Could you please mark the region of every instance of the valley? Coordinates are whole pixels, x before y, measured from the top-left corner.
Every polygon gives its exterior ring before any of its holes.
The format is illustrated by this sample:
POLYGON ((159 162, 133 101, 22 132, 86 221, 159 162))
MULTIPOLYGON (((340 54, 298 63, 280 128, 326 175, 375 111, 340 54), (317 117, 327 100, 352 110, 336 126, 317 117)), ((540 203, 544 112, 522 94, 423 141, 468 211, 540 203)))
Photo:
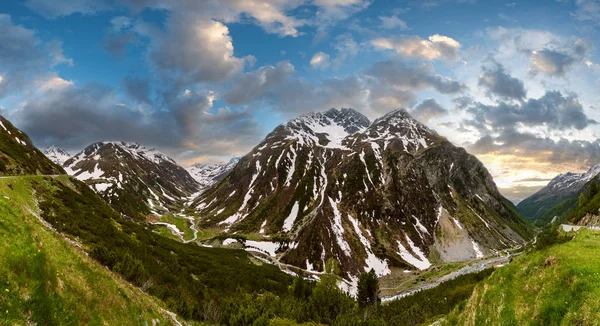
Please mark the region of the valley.
MULTIPOLYGON (((48 175, 2 176, 6 193, 16 190, 28 201, 20 204, 50 230, 60 235, 68 245, 97 260, 124 279, 151 295, 167 302, 168 308, 160 308, 157 315, 176 320, 204 320, 199 307, 206 309, 211 297, 224 298, 233 304, 242 304, 233 294, 238 290, 253 296, 259 291, 301 304, 303 299, 287 297, 285 288, 296 288, 306 281, 312 292, 323 286, 340 300, 336 305, 349 305, 360 296, 360 280, 370 270, 379 284, 378 298, 383 304, 381 312, 368 318, 379 318, 428 293, 448 292, 452 284, 462 284, 464 291, 448 294, 457 302, 465 299, 487 277, 512 265, 511 261, 535 254, 539 229, 534 229, 521 220, 511 203, 500 195, 483 165, 472 156, 448 142, 400 109, 372 122, 352 109, 333 110, 305 115, 277 128, 247 155, 219 164, 194 166, 186 170, 162 153, 138 144, 118 142, 97 142, 68 159, 58 147, 47 149, 48 158, 63 162, 65 174, 56 168, 48 175), (263 275, 253 280, 247 275, 263 275), (218 284, 226 278, 226 288, 218 284)), ((460 314, 455 305, 442 305, 426 313, 460 314)), ((334 316, 320 314, 309 319, 332 323, 334 316)), ((586 197, 594 203, 596 193, 593 189, 586 197)), ((349 318, 346 313, 339 311, 334 319, 349 318)), ((316 300, 311 293, 305 300, 316 300)), ((580 201, 579 207, 590 205, 580 201)))

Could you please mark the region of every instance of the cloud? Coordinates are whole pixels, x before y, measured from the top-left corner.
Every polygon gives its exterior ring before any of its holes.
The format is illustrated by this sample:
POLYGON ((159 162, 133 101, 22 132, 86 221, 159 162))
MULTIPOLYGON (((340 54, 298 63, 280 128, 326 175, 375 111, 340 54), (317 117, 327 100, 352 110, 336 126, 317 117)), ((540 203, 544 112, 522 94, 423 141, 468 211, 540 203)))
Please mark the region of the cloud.
POLYGON ((29 86, 41 80, 45 80, 51 77, 52 73, 47 72, 52 65, 71 61, 63 55, 61 44, 57 41, 53 41, 46 43, 46 50, 42 51, 44 44, 37 36, 35 32, 22 26, 14 24, 10 15, 0 14, 0 63, 0 74, 2 77, 2 82, 0 85, 0 99, 9 94, 15 94, 21 91, 32 91, 29 86))
POLYGON ((505 70, 503 65, 496 63, 491 67, 482 66, 482 74, 480 75, 478 85, 485 88, 487 96, 491 97, 496 96, 505 99, 524 100, 526 97, 526 91, 522 81, 509 75, 505 70))
POLYGON ((324 29, 330 26, 334 23, 345 20, 352 15, 363 10, 369 6, 371 2, 370 0, 315 0, 311 3, 318 7, 313 24, 317 26, 320 29, 324 29))
POLYGON ((441 105, 437 103, 435 99, 430 98, 425 100, 411 111, 411 114, 415 116, 419 120, 423 122, 430 122, 430 121, 446 115, 448 114, 448 111, 441 106, 441 105))
POLYGON ((90 84, 80 87, 71 84, 64 87, 52 89, 30 98, 20 109, 11 111, 9 118, 29 134, 38 146, 57 144, 68 149, 79 150, 93 142, 107 140, 134 141, 163 149, 168 154, 177 156, 184 152, 188 155, 232 155, 241 154, 259 140, 260 133, 257 123, 249 112, 243 110, 213 109, 213 102, 216 97, 214 93, 201 91, 187 91, 165 98, 165 107, 145 110, 121 100, 119 95, 112 87, 96 84, 90 84))
POLYGON ((26 6, 47 18, 54 19, 63 16, 67 16, 75 13, 86 14, 93 14, 99 11, 107 10, 111 7, 106 0, 63 0, 59 1, 51 0, 28 0, 24 2, 26 6))
POLYGON ((400 19, 396 16, 380 16, 379 18, 381 21, 381 28, 388 29, 395 29, 397 28, 403 31, 405 31, 410 30, 410 29, 406 23, 406 22, 400 19))
POLYGON ((274 66, 264 66, 252 72, 247 73, 241 76, 233 83, 231 88, 225 93, 224 98, 229 104, 235 105, 246 104, 256 100, 264 96, 270 91, 287 82, 290 77, 295 73, 293 64, 287 62, 281 62, 274 66))
POLYGON ((44 49, 48 54, 51 58, 52 62, 51 66, 53 67, 60 64, 66 64, 69 66, 73 66, 73 60, 70 58, 68 58, 64 55, 62 45, 64 44, 60 41, 55 40, 46 43, 44 49))
POLYGON ((321 69, 328 67, 330 63, 330 56, 327 54, 323 52, 316 52, 312 57, 310 61, 310 65, 314 68, 321 69))
POLYGON ((375 63, 367 72, 367 74, 397 87, 418 90, 416 89, 433 88, 442 94, 452 94, 461 92, 466 90, 466 86, 460 82, 438 75, 433 75, 433 66, 429 64, 422 64, 414 66, 410 66, 403 62, 399 61, 386 61, 375 63))
POLYGON ((110 22, 111 22, 112 28, 115 32, 119 32, 124 29, 129 27, 133 25, 130 18, 125 16, 117 16, 113 18, 112 18, 110 22))
POLYGON ((449 37, 436 34, 429 37, 427 41, 417 36, 408 37, 406 36, 395 36, 387 38, 378 38, 371 41, 372 45, 378 49, 393 50, 398 54, 402 56, 411 57, 429 61, 439 59, 449 61, 456 61, 459 57, 459 51, 461 46, 459 42, 449 37))
POLYGON ((150 35, 151 42, 149 46, 148 55, 150 61, 163 76, 174 81, 178 85, 186 85, 204 82, 218 82, 223 81, 239 73, 243 70, 246 59, 235 57, 232 40, 230 36, 228 27, 222 23, 214 20, 200 18, 190 14, 179 13, 169 17, 164 31, 151 30, 150 35))
POLYGON ((559 36, 547 31, 515 28, 513 29, 499 27, 487 31, 488 36, 499 43, 496 56, 506 57, 512 54, 519 54, 527 56, 530 61, 530 75, 534 76, 539 73, 551 76, 559 76, 563 78, 575 63, 583 63, 588 60, 592 47, 591 41, 580 38, 568 38, 559 36))
POLYGON ((596 24, 599 24, 600 20, 600 2, 597 0, 576 0, 576 10, 574 15, 578 20, 583 21, 591 21, 596 24))
MULTIPOLYGON (((433 66, 429 64, 411 65, 403 62, 387 61, 377 63, 361 73, 347 76, 314 81, 301 78, 294 78, 293 66, 286 62, 274 66, 265 66, 237 78, 223 97, 228 104, 237 105, 257 102, 280 113, 285 117, 293 117, 306 112, 336 107, 351 107, 357 109, 370 116, 375 117, 390 110, 402 107, 411 107, 415 105, 415 91, 431 88, 446 95, 460 93, 466 89, 465 85, 451 79, 433 74, 433 66)), ((426 101, 420 108, 424 115, 430 116, 442 113, 438 107, 434 107, 435 101, 426 101)))
POLYGON ((151 95, 151 91, 150 80, 146 78, 138 78, 129 76, 124 78, 122 82, 123 88, 126 94, 133 100, 141 103, 152 104, 150 97, 151 95))
POLYGON ((550 50, 542 50, 540 51, 532 51, 531 59, 531 73, 534 74, 541 72, 551 76, 564 76, 567 71, 571 65, 575 62, 575 58, 571 57, 570 55, 550 50))
POLYGON ((473 116, 473 120, 468 122, 471 125, 476 127, 479 131, 484 133, 494 130, 500 130, 512 128, 517 124, 530 127, 537 126, 542 126, 547 127, 553 130, 563 130, 572 129, 581 130, 596 122, 588 118, 584 112, 583 107, 576 96, 572 94, 565 96, 560 91, 548 91, 540 99, 529 99, 525 102, 513 104, 509 104, 505 102, 501 102, 496 105, 487 105, 480 103, 475 103, 467 109, 473 116))
POLYGON ((132 32, 126 32, 124 33, 118 33, 120 34, 113 33, 109 34, 104 38, 103 42, 103 46, 106 51, 113 55, 117 57, 124 55, 130 45, 135 44, 139 42, 139 37, 132 32))

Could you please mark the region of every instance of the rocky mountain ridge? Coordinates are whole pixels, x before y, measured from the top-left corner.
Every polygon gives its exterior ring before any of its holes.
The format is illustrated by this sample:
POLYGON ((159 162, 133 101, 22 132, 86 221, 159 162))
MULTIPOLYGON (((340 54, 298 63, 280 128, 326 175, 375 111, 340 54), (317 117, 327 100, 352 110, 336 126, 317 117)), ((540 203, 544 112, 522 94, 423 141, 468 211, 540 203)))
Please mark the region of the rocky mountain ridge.
POLYGON ((87 147, 64 163, 64 167, 67 173, 86 183, 122 213, 129 216, 140 218, 149 214, 159 215, 167 212, 180 210, 184 201, 199 190, 200 186, 189 174, 185 169, 181 167, 171 158, 154 149, 148 148, 136 143, 114 142, 98 142, 87 147))
POLYGON ((237 164, 225 178, 205 191, 192 205, 200 215, 198 225, 205 228, 219 228, 230 233, 255 234, 278 239, 280 245, 253 244, 267 254, 281 261, 307 270, 322 271, 327 260, 333 259, 337 261, 344 275, 351 279, 362 271, 374 268, 380 276, 390 273, 390 268, 425 269, 437 262, 475 259, 523 243, 529 235, 526 225, 514 211, 514 206, 500 195, 489 173, 478 160, 414 119, 404 110, 393 111, 372 122, 353 109, 332 110, 321 113, 310 113, 279 126, 237 164))
POLYGON ((579 193, 583 189, 586 184, 600 173, 600 164, 596 164, 590 168, 587 172, 581 173, 575 173, 569 172, 562 174, 556 176, 544 187, 534 194, 523 200, 516 206, 519 212, 525 217, 533 221, 536 221, 541 219, 550 221, 553 216, 544 216, 555 206, 579 193))

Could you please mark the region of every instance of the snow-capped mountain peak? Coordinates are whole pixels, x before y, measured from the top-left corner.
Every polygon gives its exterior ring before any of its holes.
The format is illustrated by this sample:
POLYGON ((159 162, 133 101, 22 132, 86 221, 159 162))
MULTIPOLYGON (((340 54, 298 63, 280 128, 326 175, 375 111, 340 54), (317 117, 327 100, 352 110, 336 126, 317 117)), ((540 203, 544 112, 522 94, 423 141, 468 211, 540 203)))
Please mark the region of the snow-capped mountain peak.
POLYGON ((180 208, 181 199, 185 198, 198 191, 199 185, 189 174, 185 169, 176 164, 174 160, 159 151, 144 146, 137 143, 115 142, 98 142, 90 145, 64 163, 64 168, 69 174, 86 183, 108 201, 128 216, 135 216, 140 217, 180 208))
POLYGON ((227 162, 223 162, 214 164, 202 164, 198 163, 191 166, 187 170, 194 179, 200 184, 202 188, 207 187, 215 183, 220 180, 238 163, 242 156, 235 156, 227 162))
POLYGON ((285 127, 289 133, 288 140, 298 140, 301 145, 305 144, 319 146, 327 148, 334 148, 345 149, 343 142, 347 136, 363 131, 369 126, 370 122, 365 116, 352 109, 331 109, 323 113, 319 112, 308 113, 290 121, 285 127))
POLYGON ((71 157, 71 154, 67 151, 54 145, 53 145, 43 150, 43 153, 52 161, 57 164, 61 166, 71 157))

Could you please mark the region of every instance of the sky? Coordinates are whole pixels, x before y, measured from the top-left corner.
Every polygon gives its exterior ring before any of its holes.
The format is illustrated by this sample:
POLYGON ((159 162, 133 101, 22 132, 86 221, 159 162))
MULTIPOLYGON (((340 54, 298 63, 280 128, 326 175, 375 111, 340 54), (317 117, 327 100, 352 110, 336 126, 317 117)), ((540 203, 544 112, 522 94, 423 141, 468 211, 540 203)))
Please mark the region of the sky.
POLYGON ((198 162, 215 162, 248 152, 276 126, 305 113, 349 106, 374 119, 393 109, 403 108, 458 146, 464 147, 486 165, 504 196, 517 201, 534 193, 558 173, 584 171, 600 161, 600 53, 600 0, 519 1, 462 0, 400 1, 376 0, 4 0, 0 2, 0 113, 30 135, 37 147, 56 145, 74 153, 95 141, 112 140, 137 142, 163 151, 185 166, 198 162))

